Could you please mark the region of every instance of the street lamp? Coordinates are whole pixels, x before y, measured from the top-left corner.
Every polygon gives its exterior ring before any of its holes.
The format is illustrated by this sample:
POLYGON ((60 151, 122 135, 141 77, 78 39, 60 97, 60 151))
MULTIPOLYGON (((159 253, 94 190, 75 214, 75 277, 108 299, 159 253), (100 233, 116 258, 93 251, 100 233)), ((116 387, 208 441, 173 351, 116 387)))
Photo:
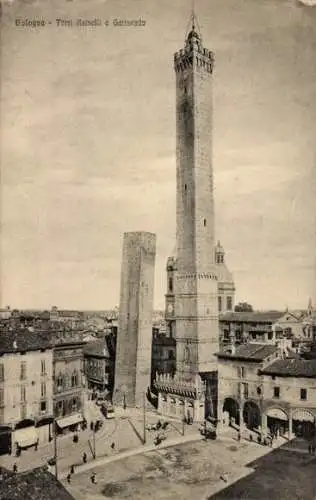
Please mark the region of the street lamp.
POLYGON ((123 384, 121 387, 121 391, 123 396, 123 409, 126 410, 126 395, 128 391, 128 389, 126 385, 127 384, 123 384))
POLYGON ((57 480, 58 478, 58 474, 57 457, 57 423, 55 418, 53 422, 54 426, 54 449, 55 467, 55 476, 57 480))
POLYGON ((143 423, 144 441, 144 445, 146 442, 146 393, 144 390, 143 397, 143 423))

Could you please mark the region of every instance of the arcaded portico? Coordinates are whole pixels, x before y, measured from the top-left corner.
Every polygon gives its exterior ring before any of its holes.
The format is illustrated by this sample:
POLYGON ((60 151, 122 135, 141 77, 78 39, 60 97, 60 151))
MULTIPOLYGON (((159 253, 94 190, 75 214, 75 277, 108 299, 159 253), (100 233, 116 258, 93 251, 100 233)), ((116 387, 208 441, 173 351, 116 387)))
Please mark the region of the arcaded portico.
POLYGON ((199 376, 196 377, 196 382, 195 386, 190 382, 183 381, 177 375, 173 378, 167 375, 158 375, 155 384, 158 390, 158 410, 161 414, 179 419, 180 420, 190 420, 196 422, 202 422, 205 417, 205 387, 199 376))
POLYGON ((271 433, 290 439, 295 436, 303 436, 309 439, 315 435, 316 409, 316 360, 304 360, 288 353, 287 358, 282 351, 274 346, 248 344, 239 347, 229 353, 220 353, 219 358, 219 402, 218 411, 221 424, 231 424, 239 426, 240 430, 252 429, 265 434, 271 433))

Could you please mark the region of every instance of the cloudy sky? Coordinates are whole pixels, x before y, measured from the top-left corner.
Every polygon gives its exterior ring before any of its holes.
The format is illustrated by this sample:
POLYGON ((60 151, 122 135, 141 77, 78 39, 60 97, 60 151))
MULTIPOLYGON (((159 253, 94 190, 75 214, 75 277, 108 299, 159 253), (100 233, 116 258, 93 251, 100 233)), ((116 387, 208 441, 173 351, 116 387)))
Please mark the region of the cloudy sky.
MULTIPOLYGON (((172 54, 182 47, 190 13, 190 0, 72 0, 2 1, 1 126, 1 295, 1 304, 17 307, 109 308, 118 304, 123 231, 145 230, 157 233, 155 306, 163 307, 165 288, 165 260, 174 248, 175 220, 175 84, 172 54), (110 20, 110 26, 96 28, 56 27, 55 18, 75 20, 79 18, 110 20), (53 23, 38 29, 15 26, 15 18, 44 19, 53 23), (146 27, 113 27, 113 18, 140 19, 146 20, 146 27)), ((227 262, 235 277, 238 300, 247 300, 258 308, 304 307, 312 294, 316 303, 315 276, 315 223, 316 25, 316 8, 299 6, 294 0, 197 0, 197 9, 204 45, 216 53, 216 68, 214 76, 214 160, 216 191, 216 236, 225 247, 227 262)))

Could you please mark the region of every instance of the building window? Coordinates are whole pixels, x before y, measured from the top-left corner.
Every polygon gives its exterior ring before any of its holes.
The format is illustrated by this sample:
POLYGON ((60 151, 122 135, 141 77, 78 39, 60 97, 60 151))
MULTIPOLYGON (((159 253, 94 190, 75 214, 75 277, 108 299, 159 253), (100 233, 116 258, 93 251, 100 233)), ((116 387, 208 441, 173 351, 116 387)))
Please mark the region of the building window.
POLYGON ((244 378, 245 376, 245 368, 244 367, 240 367, 240 378, 244 378))
POLYGON ((46 371, 45 360, 41 360, 41 375, 45 375, 46 373, 46 371))
POLYGON ((77 398, 73 398, 72 403, 72 410, 77 410, 77 398))
POLYGON ((41 397, 46 397, 46 383, 41 383, 41 397))
POLYGON ((3 407, 4 407, 4 389, 1 388, 0 391, 0 408, 3 407))
POLYGON ((60 391, 63 389, 63 382, 64 384, 63 376, 60 374, 57 379, 57 390, 60 391))
POLYGON ((21 403, 25 403, 26 401, 26 388, 25 386, 21 386, 21 403))
POLYGON ((272 340, 273 338, 273 332, 268 332, 268 340, 272 340))
POLYGON ((22 405, 20 408, 20 419, 23 420, 27 418, 27 409, 26 405, 22 405))
POLYGON ((174 359, 174 355, 173 350, 168 350, 168 358, 169 360, 173 360, 174 359))
POLYGON ((222 297, 220 296, 218 296, 218 307, 220 313, 222 310, 222 297))
POLYGON ((173 293, 171 292, 173 292, 173 279, 171 278, 169 278, 169 292, 173 293))
POLYGON ((307 389, 300 389, 300 399, 305 401, 306 399, 307 401, 307 389))
POLYGON ((274 398, 277 398, 277 400, 280 396, 280 388, 278 387, 274 387, 274 398))
POLYGON ((73 387, 77 387, 78 385, 78 376, 77 372, 74 372, 71 378, 71 386, 73 387))
POLYGON ((190 361, 190 352, 188 347, 185 347, 184 352, 184 362, 187 363, 190 361))
POLYGON ((40 411, 43 413, 47 412, 46 411, 46 401, 41 401, 40 406, 40 411))
POLYGON ((4 364, 2 363, 0 363, 0 382, 4 382, 4 364))
POLYGON ((248 399, 248 383, 244 383, 243 386, 243 395, 244 399, 248 399))
POLYGON ((187 184, 184 184, 184 190, 187 191, 187 184))
POLYGON ((205 227, 206 227, 207 223, 206 219, 204 218, 203 222, 204 226, 205 227))
POLYGON ((232 310, 232 297, 228 296, 227 299, 227 309, 228 311, 232 310))
POLYGON ((25 380, 26 378, 26 362, 24 361, 22 361, 20 367, 20 378, 21 380, 25 380))

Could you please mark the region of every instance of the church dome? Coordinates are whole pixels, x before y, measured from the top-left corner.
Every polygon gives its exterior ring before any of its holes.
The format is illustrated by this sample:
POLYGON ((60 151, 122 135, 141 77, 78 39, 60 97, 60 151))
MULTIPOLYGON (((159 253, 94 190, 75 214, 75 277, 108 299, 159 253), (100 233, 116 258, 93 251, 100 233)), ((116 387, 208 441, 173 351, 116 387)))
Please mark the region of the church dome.
POLYGON ((227 264, 216 264, 216 271, 218 279, 218 282, 223 283, 234 283, 233 275, 228 269, 226 265, 227 264))

